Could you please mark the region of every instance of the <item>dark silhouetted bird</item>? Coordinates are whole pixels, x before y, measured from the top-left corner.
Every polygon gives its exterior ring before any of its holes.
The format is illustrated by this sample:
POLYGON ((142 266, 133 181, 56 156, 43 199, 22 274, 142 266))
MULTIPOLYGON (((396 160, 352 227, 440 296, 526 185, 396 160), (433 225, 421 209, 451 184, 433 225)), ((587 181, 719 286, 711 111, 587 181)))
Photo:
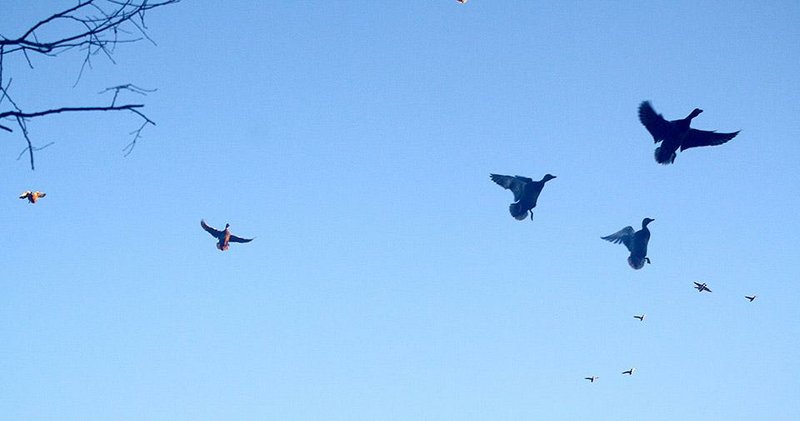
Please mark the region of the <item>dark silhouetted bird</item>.
POLYGON ((229 230, 230 225, 226 223, 224 231, 220 231, 206 224, 204 220, 201 220, 201 227, 210 234, 218 240, 216 245, 219 250, 222 251, 228 250, 230 242, 245 243, 252 241, 254 239, 247 239, 241 238, 231 234, 230 229, 229 230))
POLYGON ((520 221, 526 219, 529 213, 532 221, 533 216, 532 209, 536 206, 538 198, 546 182, 557 177, 547 173, 540 181, 534 181, 530 178, 519 176, 511 176, 494 174, 490 174, 491 180, 503 187, 513 192, 515 202, 509 206, 509 211, 514 218, 520 221))
POLYGON ((713 292, 708 288, 706 283, 702 283, 694 282, 695 286, 693 288, 697 289, 700 293, 706 291, 710 293, 713 292))
POLYGON ((754 295, 752 296, 745 296, 746 300, 747 299, 751 302, 753 302, 756 298, 758 296, 754 295))
POLYGON ((467 2, 468 0, 457 0, 457 2, 458 2, 462 4, 468 3, 467 2))
POLYGON ((585 377, 586 380, 588 380, 593 383, 596 380, 600 378, 596 376, 591 376, 589 377, 585 377))
POLYGON ((735 137, 740 132, 726 133, 717 133, 713 131, 703 131, 690 128, 691 120, 704 111, 696 108, 684 119, 669 121, 665 120, 660 114, 656 113, 649 102, 645 101, 639 106, 639 119, 653 137, 655 143, 662 142, 655 150, 655 159, 659 164, 672 164, 676 157, 676 151, 695 147, 719 145, 725 143, 735 137))
POLYGON ((21 199, 26 199, 32 204, 36 203, 39 198, 42 198, 46 196, 46 193, 38 191, 25 191, 18 197, 21 199))
POLYGON ((635 232, 631 226, 628 226, 615 233, 605 237, 600 237, 615 244, 623 243, 630 252, 628 259, 629 265, 634 269, 640 269, 644 266, 645 262, 649 264, 650 260, 647 256, 647 248, 650 237, 650 232, 646 225, 655 220, 650 218, 644 218, 642 222, 642 229, 635 232))
POLYGON ((644 314, 640 315, 634 315, 633 317, 641 321, 643 321, 646 317, 646 315, 644 314))
POLYGON ((622 372, 622 374, 632 375, 636 369, 634 368, 629 368, 631 369, 622 372))

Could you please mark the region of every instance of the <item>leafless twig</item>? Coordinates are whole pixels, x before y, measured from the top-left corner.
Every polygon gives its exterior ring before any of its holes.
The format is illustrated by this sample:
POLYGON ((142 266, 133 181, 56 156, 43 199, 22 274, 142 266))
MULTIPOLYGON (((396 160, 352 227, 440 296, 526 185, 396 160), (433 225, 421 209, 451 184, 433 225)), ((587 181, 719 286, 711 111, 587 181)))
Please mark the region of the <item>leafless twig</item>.
POLYGON ((28 152, 32 169, 34 169, 34 152, 50 146, 53 142, 41 147, 34 146, 30 138, 27 125, 28 120, 53 114, 94 111, 129 111, 144 119, 140 127, 129 134, 134 138, 123 150, 125 156, 130 155, 144 128, 156 124, 141 111, 142 104, 116 104, 122 91, 143 95, 157 91, 153 89, 145 89, 129 83, 105 89, 99 93, 114 91, 110 106, 98 106, 57 107, 34 112, 24 111, 14 102, 9 93, 10 79, 4 88, 3 70, 5 56, 21 52, 29 67, 33 68, 32 56, 37 54, 52 57, 74 49, 82 50, 85 54, 75 84, 79 82, 85 70, 92 67, 92 57, 101 54, 114 63, 113 53, 118 45, 146 39, 155 45, 155 41, 148 35, 145 20, 146 11, 180 2, 180 0, 78 0, 77 4, 47 17, 35 23, 19 36, 10 38, 0 35, 0 106, 6 99, 11 106, 4 110, 0 107, 0 129, 7 132, 13 132, 12 126, 1 124, 4 119, 15 120, 27 144, 18 159, 28 152))

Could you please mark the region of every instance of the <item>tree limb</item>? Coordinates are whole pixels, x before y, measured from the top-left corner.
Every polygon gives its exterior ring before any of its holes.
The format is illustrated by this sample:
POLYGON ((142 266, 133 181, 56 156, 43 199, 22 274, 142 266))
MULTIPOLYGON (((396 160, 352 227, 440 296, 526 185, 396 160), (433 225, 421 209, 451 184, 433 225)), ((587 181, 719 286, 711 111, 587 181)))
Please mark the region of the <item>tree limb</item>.
MULTIPOLYGON (((0 113, 0 119, 11 117, 22 118, 31 118, 60 113, 65 112, 100 111, 116 111, 125 110, 136 111, 134 110, 145 106, 142 104, 125 104, 127 105, 115 106, 81 107, 65 107, 29 113, 20 111, 8 111, 0 113)), ((137 112, 137 114, 144 116, 140 113, 137 112)))
POLYGON ((86 67, 92 68, 91 57, 101 53, 114 64, 113 54, 117 45, 146 39, 155 44, 148 34, 144 16, 147 11, 164 6, 177 3, 182 0, 78 0, 77 4, 38 21, 16 38, 10 38, 0 35, 0 106, 7 98, 9 105, 6 110, 0 109, 0 131, 13 132, 11 125, 2 125, 2 119, 14 119, 28 145, 19 156, 28 151, 31 169, 35 169, 33 152, 49 147, 53 142, 41 147, 34 146, 29 136, 27 124, 28 119, 63 113, 109 111, 130 111, 144 120, 139 128, 129 133, 134 138, 123 150, 126 156, 131 153, 145 126, 157 124, 140 111, 144 104, 132 104, 116 105, 120 91, 128 91, 142 95, 156 91, 138 87, 130 83, 108 88, 99 93, 115 92, 109 106, 62 107, 30 112, 19 107, 9 94, 10 78, 4 88, 4 57, 20 51, 29 67, 33 69, 32 55, 39 54, 52 57, 75 48, 87 50, 75 83, 79 82, 86 67), (53 36, 54 31, 58 31, 62 35, 53 36))

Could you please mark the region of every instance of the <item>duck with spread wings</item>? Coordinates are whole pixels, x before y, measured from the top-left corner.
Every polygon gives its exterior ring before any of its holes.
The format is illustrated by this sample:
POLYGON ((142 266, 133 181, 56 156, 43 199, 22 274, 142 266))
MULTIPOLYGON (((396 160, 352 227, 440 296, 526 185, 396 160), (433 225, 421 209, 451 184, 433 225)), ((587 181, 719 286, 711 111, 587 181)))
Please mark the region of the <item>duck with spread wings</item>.
POLYGON ((247 239, 238 237, 230 233, 230 224, 226 224, 224 230, 220 231, 206 224, 204 220, 201 220, 201 227, 212 236, 218 240, 216 247, 221 251, 228 250, 230 242, 243 243, 248 243, 254 239, 247 239))
POLYGON ((638 113, 640 121, 652 136, 655 143, 662 143, 655 150, 655 159, 658 163, 666 165, 674 162, 677 150, 683 151, 687 149, 697 147, 721 145, 734 138, 739 132, 725 133, 718 133, 714 131, 697 130, 690 127, 692 119, 698 116, 704 110, 696 108, 684 119, 668 121, 655 111, 649 102, 645 101, 640 104, 638 113))
POLYGON ((531 221, 533 218, 532 209, 536 206, 539 196, 546 182, 557 177, 547 173, 541 180, 537 181, 527 177, 490 174, 491 180, 506 189, 511 190, 514 195, 515 202, 509 206, 509 211, 514 218, 521 221, 526 219, 530 213, 531 221))
POLYGON ((651 218, 644 218, 642 222, 642 229, 638 231, 634 231, 633 227, 628 226, 609 236, 601 237, 601 239, 612 242, 616 244, 623 243, 629 251, 628 263, 634 269, 641 269, 645 263, 650 263, 650 259, 647 256, 647 249, 650 236, 650 232, 647 225, 655 220, 651 218))

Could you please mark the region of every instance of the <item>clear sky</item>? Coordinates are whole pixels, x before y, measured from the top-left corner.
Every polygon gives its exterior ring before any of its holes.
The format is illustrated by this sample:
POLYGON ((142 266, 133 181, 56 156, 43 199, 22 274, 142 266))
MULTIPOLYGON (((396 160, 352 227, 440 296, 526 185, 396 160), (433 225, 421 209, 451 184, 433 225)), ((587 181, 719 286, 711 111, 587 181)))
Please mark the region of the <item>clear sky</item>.
MULTIPOLYGON (((21 56, 7 57, 4 68, 17 102, 29 110, 109 101, 97 91, 126 82, 159 90, 147 97, 132 96, 156 123, 127 159, 121 151, 140 122, 129 114, 87 114, 34 119, 28 124, 35 143, 56 143, 38 154, 36 172, 16 157, 26 144, 19 134, 0 133, 0 209, 5 222, 0 285, 0 418, 12 420, 128 420, 263 419, 286 420, 800 420, 800 291, 797 267, 800 139, 800 3, 796 1, 603 1, 470 0, 341 1, 188 1, 151 12, 146 20, 157 46, 144 42, 118 47, 114 64, 99 55, 74 89, 82 57, 76 51, 57 58, 33 57, 32 71, 21 56), (742 132, 724 146, 686 151, 669 167, 654 162, 652 139, 637 119, 637 106, 646 99, 668 119, 684 118, 695 106, 706 110, 692 123, 699 129, 742 132), (557 176, 543 191, 533 221, 515 221, 507 211, 513 196, 489 180, 489 173, 557 176), (651 216, 650 264, 637 272, 628 267, 625 248, 599 238, 651 216), (221 253, 199 225, 200 219, 256 240, 221 253), (15 198, 29 188, 48 193, 34 206, 15 198), (706 281, 714 293, 698 294, 691 282, 706 281), (619 374, 636 366, 633 377, 619 374)), ((0 34, 14 38, 33 23, 75 1, 0 1, 0 34)))

